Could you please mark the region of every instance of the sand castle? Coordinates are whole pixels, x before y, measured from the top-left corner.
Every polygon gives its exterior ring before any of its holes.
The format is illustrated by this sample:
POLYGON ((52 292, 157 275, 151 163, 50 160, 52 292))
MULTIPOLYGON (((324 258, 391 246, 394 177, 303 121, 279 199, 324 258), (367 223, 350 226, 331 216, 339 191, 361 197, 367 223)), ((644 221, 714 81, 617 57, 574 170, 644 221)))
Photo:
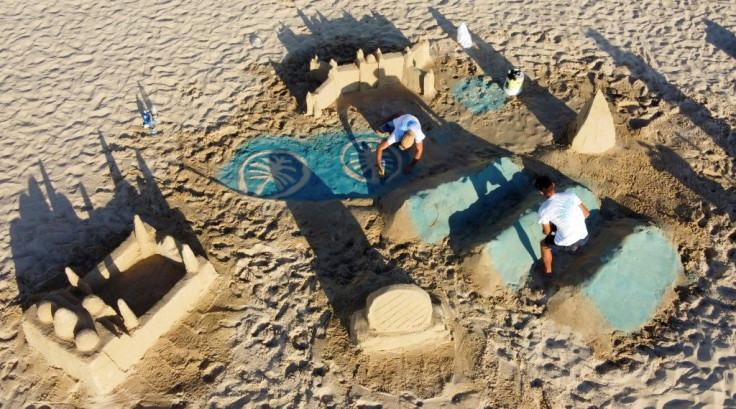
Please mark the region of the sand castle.
POLYGON ((136 215, 134 219, 134 230, 128 238, 83 278, 67 267, 66 273, 72 288, 53 292, 25 312, 22 326, 28 342, 54 366, 60 367, 70 375, 85 382, 93 392, 109 393, 133 372, 134 366, 151 346, 189 312, 218 276, 211 263, 201 256, 196 256, 189 247, 168 235, 158 240, 156 230, 145 223, 136 215))
POLYGON ((379 48, 375 54, 364 55, 363 50, 358 50, 355 63, 339 65, 333 59, 328 63, 321 61, 315 56, 310 63, 310 72, 314 77, 323 82, 314 92, 309 92, 306 97, 307 114, 320 118, 322 110, 333 104, 341 94, 363 91, 373 88, 402 84, 410 90, 420 95, 432 98, 436 92, 434 84, 435 76, 432 67, 433 63, 430 53, 428 40, 424 39, 402 52, 389 53, 383 54, 379 48))
POLYGON ((409 284, 398 284, 382 288, 370 294, 367 299, 365 309, 357 312, 351 317, 350 328, 351 335, 361 348, 368 351, 394 351, 412 349, 449 341, 451 337, 449 330, 445 327, 442 310, 440 306, 432 304, 429 294, 417 286, 409 284))

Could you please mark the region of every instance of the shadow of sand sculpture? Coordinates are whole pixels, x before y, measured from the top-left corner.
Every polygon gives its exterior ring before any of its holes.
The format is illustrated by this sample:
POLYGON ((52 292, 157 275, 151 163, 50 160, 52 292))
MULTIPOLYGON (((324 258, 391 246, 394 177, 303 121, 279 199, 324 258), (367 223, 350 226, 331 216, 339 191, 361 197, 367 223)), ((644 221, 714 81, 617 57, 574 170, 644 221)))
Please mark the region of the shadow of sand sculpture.
POLYGON ((608 40, 595 30, 590 29, 585 33, 595 41, 599 48, 611 56, 615 64, 628 67, 631 72, 631 81, 639 80, 643 81, 654 96, 680 108, 680 112, 689 118, 691 122, 703 131, 730 156, 734 159, 736 150, 732 136, 732 130, 725 120, 713 117, 707 108, 686 95, 675 86, 669 83, 667 79, 635 54, 624 50, 612 44, 608 40))
MULTIPOLYGON (((721 147, 730 158, 726 159, 733 165, 736 148, 732 137, 734 132, 725 120, 712 117, 709 110, 686 95, 647 64, 639 57, 632 53, 624 51, 608 42, 604 37, 594 30, 588 30, 587 35, 594 39, 600 48, 611 55, 615 63, 629 68, 632 73, 632 82, 637 79, 643 81, 654 96, 680 108, 680 112, 712 139, 714 143, 721 147)), ((736 220, 736 205, 726 198, 732 197, 733 192, 729 192, 719 183, 696 173, 688 163, 669 148, 660 145, 653 147, 644 145, 648 148, 652 164, 657 169, 666 171, 690 189, 718 208, 729 213, 731 220, 736 220)), ((685 143, 693 143, 678 134, 685 143)))
POLYGON ((94 208, 83 185, 79 183, 79 190, 85 204, 81 211, 88 213, 86 218, 80 217, 69 199, 56 191, 42 163, 39 163, 45 195, 36 179, 32 177, 28 180, 28 192, 19 196, 19 217, 10 222, 10 243, 19 293, 17 300, 25 310, 40 294, 69 285, 64 270, 66 266, 77 272, 89 271, 131 232, 133 214, 138 214, 161 232, 174 232, 198 254, 206 254, 182 213, 169 207, 152 174, 139 152, 135 152, 140 172, 135 186, 124 178, 113 156, 113 150, 122 148, 108 146, 101 133, 99 139, 115 187, 113 198, 102 207, 94 208))
MULTIPOLYGON (((558 143, 565 143, 564 134, 569 123, 576 117, 576 113, 563 102, 553 95, 536 81, 528 76, 524 79, 523 92, 517 98, 553 136, 553 140, 558 143)), ((486 75, 502 86, 505 79, 507 70, 515 66, 507 59, 479 36, 471 31, 471 35, 474 43, 473 47, 465 50, 486 75)), ((457 27, 450 21, 437 9, 430 7, 429 10, 442 30, 452 39, 457 38, 457 27)))
POLYGON ((736 189, 732 188, 726 189, 720 184, 699 174, 693 170, 690 164, 669 147, 660 144, 654 145, 650 145, 643 142, 638 143, 646 148, 653 168, 670 173, 675 178, 688 188, 699 195, 702 199, 711 204, 717 209, 728 214, 731 221, 736 220, 736 189))
MULTIPOLYGON (((339 200, 287 202, 286 203, 299 229, 313 252, 312 266, 333 310, 344 326, 348 329, 350 314, 364 307, 366 297, 372 292, 384 286, 403 283, 410 284, 414 283, 409 273, 388 262, 370 244, 365 234, 362 224, 356 218, 350 209, 339 200)), ((319 181, 313 188, 329 191, 328 187, 319 181)), ((369 212, 362 212, 360 208, 355 208, 356 213, 367 215, 369 212)), ((363 223, 371 223, 368 219, 363 223)))
POLYGON ((706 41, 710 43, 731 57, 736 59, 736 36, 731 32, 712 20, 703 19, 703 22, 706 26, 706 41))
POLYGON ((275 65, 275 71, 296 99, 299 112, 306 110, 306 95, 308 91, 313 91, 320 85, 320 81, 312 78, 309 72, 309 61, 316 56, 321 60, 327 62, 334 59, 338 64, 353 62, 359 48, 367 54, 372 53, 380 47, 384 53, 402 50, 411 44, 397 28, 386 18, 375 12, 369 15, 364 16, 359 20, 344 11, 342 17, 330 20, 318 12, 312 18, 306 15, 300 10, 296 10, 309 32, 305 34, 297 34, 288 27, 280 25, 277 36, 287 50, 287 54, 281 62, 275 65))

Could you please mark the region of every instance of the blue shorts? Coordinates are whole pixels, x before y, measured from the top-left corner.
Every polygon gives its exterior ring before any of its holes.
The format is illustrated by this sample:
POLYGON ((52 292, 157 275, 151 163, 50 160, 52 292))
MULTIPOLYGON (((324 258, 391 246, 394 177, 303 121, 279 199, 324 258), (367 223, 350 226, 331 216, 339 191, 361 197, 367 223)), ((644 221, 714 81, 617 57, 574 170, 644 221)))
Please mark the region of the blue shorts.
POLYGON ((551 234, 545 237, 544 241, 551 249, 556 250, 562 250, 574 253, 581 247, 587 243, 589 239, 589 235, 568 246, 563 246, 555 244, 554 240, 556 236, 551 234))

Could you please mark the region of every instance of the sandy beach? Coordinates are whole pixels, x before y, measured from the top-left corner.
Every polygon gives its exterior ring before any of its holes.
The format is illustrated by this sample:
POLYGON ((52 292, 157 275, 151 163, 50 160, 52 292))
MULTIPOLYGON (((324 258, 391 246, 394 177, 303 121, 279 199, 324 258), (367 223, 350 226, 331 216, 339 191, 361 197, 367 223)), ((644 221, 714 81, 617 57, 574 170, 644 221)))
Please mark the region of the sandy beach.
MULTIPOLYGON (((726 1, 661 1, 415 2, 282 1, 264 2, 36 2, 13 0, 0 11, 0 125, 0 220, 5 228, 0 243, 0 408, 239 408, 243 407, 470 408, 736 408, 736 88, 736 4, 726 1), (396 211, 424 189, 460 196, 451 183, 466 181, 503 157, 529 175, 546 175, 593 192, 604 228, 594 231, 590 247, 616 245, 637 226, 655 226, 677 255, 681 278, 667 287, 645 323, 625 332, 607 327, 584 302, 561 303, 588 285, 577 270, 549 278, 531 274, 518 285, 486 292, 478 279, 476 236, 446 234, 430 240, 396 211), (49 361, 29 344, 23 329, 24 315, 50 292, 69 286, 65 267, 84 276, 134 232, 134 214, 162 235, 171 235, 210 262, 219 275, 184 316, 152 345, 111 393, 98 393, 49 361), (437 345, 373 354, 357 346, 350 330, 351 320, 372 292, 392 284, 413 284, 426 291, 442 314, 449 337, 437 345), (423 39, 429 42, 436 95, 422 96, 401 85, 345 94, 315 117, 306 114, 307 96, 322 84, 309 70, 311 58, 351 65, 359 48, 366 53, 401 53, 423 39), (401 109, 418 116, 427 135, 425 155, 409 176, 397 171, 381 182, 363 165, 350 169, 349 155, 371 158, 383 120, 401 109), (603 155, 585 155, 572 150, 565 130, 599 89, 611 110, 617 143, 603 155), (296 158, 280 180, 257 178, 259 154, 296 158), (519 97, 503 97, 500 88, 510 67, 521 67, 527 77, 519 97), (142 127, 141 110, 156 108, 156 135, 142 127), (465 21, 474 45, 466 50, 457 43, 457 28, 465 21), (473 87, 496 99, 471 106, 464 99, 473 87)), ((409 158, 391 150, 385 157, 399 168, 409 158)), ((468 216, 477 233, 487 228, 483 220, 468 216)), ((579 266, 573 256, 560 258, 561 267, 579 266)))

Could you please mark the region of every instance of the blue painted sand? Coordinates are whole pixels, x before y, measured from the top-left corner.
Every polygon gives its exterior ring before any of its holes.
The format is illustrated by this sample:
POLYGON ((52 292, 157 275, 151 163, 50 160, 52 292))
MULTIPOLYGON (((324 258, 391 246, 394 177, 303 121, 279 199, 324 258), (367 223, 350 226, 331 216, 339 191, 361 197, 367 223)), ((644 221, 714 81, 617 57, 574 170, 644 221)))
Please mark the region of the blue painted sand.
POLYGON ((627 332, 637 329, 653 315, 662 300, 665 290, 673 285, 683 268, 676 250, 660 230, 654 227, 646 227, 635 232, 627 237, 622 243, 610 256, 605 263, 584 286, 582 291, 602 313, 609 325, 615 329, 627 332))
MULTIPOLYGON (((490 257, 490 265, 492 270, 499 274, 505 285, 513 289, 517 289, 526 281, 532 264, 541 257, 539 243, 544 237, 541 227, 538 223, 538 215, 537 211, 544 199, 539 194, 539 199, 534 207, 524 212, 511 226, 504 229, 485 246, 485 251, 490 257)), ((576 194, 591 212, 591 216, 586 220, 589 230, 591 225, 596 223, 599 216, 599 207, 595 196, 587 189, 578 185, 564 190, 576 194)))
POLYGON ((501 198, 509 194, 523 190, 529 185, 521 176, 520 170, 509 158, 501 158, 490 165, 479 173, 440 185, 432 189, 419 192, 408 199, 413 224, 421 240, 431 244, 438 244, 454 230, 459 230, 486 214, 491 206, 501 198))
POLYGON ((303 141, 287 136, 264 135, 247 142, 239 148, 230 162, 225 165, 218 175, 218 179, 231 188, 244 194, 266 198, 289 200, 323 200, 352 197, 375 197, 383 194, 411 177, 401 173, 408 160, 409 153, 400 151, 395 145, 384 151, 386 174, 384 181, 378 176, 375 161, 375 149, 383 139, 370 131, 349 136, 345 133, 321 134, 303 141))
POLYGON ((503 106, 506 101, 506 96, 502 89, 488 77, 473 77, 475 78, 464 79, 459 82, 455 87, 453 91, 455 98, 475 114, 479 114, 490 111, 494 111, 503 106))

